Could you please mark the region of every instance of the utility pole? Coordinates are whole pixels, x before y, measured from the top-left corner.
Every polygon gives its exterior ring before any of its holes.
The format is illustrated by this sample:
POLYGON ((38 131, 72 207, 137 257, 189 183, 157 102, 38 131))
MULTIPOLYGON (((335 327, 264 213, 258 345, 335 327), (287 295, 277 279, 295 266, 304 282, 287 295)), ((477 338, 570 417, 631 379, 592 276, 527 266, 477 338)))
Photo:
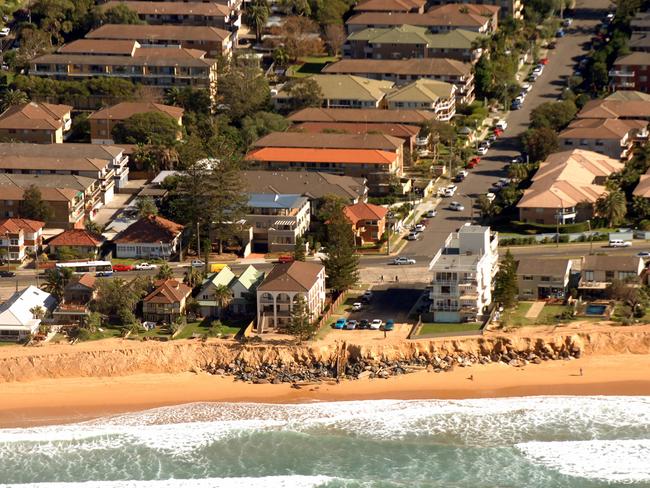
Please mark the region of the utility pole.
POLYGON ((197 242, 197 255, 200 260, 201 253, 200 246, 200 224, 197 220, 196 226, 197 242))

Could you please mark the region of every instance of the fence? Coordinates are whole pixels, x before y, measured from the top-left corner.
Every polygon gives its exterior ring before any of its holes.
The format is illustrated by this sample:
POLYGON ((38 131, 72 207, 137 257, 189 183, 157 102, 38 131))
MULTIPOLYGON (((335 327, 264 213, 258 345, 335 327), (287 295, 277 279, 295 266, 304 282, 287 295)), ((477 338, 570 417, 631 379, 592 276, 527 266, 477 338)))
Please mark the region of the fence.
POLYGON ((345 300, 347 296, 347 292, 343 292, 333 301, 329 304, 329 308, 325 310, 319 319, 317 328, 319 331, 321 327, 326 324, 329 319, 334 312, 335 309, 345 300))

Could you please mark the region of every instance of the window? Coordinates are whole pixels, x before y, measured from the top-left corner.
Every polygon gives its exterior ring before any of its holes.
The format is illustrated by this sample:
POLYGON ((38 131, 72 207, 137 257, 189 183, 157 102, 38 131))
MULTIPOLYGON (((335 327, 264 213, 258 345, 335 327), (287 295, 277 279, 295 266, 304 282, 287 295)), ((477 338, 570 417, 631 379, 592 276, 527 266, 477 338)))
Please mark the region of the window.
POLYGON ((610 281, 614 279, 615 273, 614 275, 614 271, 606 271, 605 273, 605 277, 606 281, 610 281))
POLYGON ((540 281, 544 282, 548 282, 551 281, 551 277, 549 276, 541 276, 540 281))
POLYGON ((594 271, 592 270, 585 270, 583 274, 584 274, 584 279, 587 281, 594 281, 594 271))
POLYGON ((441 286, 441 294, 450 294, 451 292, 451 287, 449 286, 441 286))
POLYGON ((524 281, 531 281, 535 278, 531 275, 524 275, 523 278, 524 281))

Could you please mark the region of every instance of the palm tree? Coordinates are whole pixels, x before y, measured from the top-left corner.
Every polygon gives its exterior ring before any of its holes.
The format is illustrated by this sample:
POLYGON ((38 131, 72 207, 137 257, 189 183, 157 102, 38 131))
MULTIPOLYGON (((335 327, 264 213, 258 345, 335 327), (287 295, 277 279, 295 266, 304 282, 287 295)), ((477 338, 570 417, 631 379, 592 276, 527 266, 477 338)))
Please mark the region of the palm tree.
POLYGON ((6 91, 2 97, 1 110, 3 111, 12 106, 21 104, 29 102, 29 99, 26 93, 20 90, 13 90, 11 89, 6 91))
POLYGON ((255 30, 256 40, 258 44, 261 40, 261 33, 267 22, 269 17, 270 11, 267 0, 254 0, 248 8, 246 14, 246 23, 255 30))
POLYGON ((287 66, 289 62, 289 56, 286 49, 282 45, 274 50, 273 55, 273 59, 276 65, 277 66, 283 68, 287 66))
POLYGON ((607 219, 608 226, 612 227, 618 225, 623 222, 627 211, 626 198, 624 193, 618 188, 611 189, 597 200, 595 205, 597 214, 607 219))
POLYGON ((173 278, 173 269, 167 263, 163 263, 160 267, 155 277, 156 277, 157 280, 165 280, 173 278))
POLYGON ((46 276, 43 289, 52 295, 60 302, 63 297, 65 288, 70 281, 73 274, 71 268, 62 268, 58 269, 48 269, 45 274, 46 276))
POLYGON ((508 168, 508 177, 516 181, 521 181, 527 178, 528 174, 528 169, 527 165, 523 164, 511 164, 508 168))
POLYGON ((202 271, 198 268, 194 267, 191 267, 185 272, 183 282, 189 286, 189 287, 194 288, 200 284, 203 279, 203 275, 202 271))
POLYGON ((180 89, 177 87, 174 87, 167 89, 164 96, 164 100, 165 104, 170 105, 176 105, 178 101, 180 94, 180 89))
POLYGON ((89 219, 85 221, 84 226, 85 230, 91 233, 96 234, 101 234, 101 227, 95 222, 89 219))
POLYGON ((231 291, 227 286, 223 285, 219 285, 215 288, 214 295, 214 299, 217 303, 219 308, 219 312, 218 316, 221 318, 224 309, 228 307, 231 302, 233 298, 231 291))

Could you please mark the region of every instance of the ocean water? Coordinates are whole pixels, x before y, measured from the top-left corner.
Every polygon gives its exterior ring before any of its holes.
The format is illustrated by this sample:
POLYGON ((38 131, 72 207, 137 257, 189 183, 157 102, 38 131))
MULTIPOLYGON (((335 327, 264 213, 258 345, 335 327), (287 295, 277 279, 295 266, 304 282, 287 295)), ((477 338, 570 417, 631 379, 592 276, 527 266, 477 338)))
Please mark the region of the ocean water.
POLYGON ((557 487, 586 488, 625 486, 650 487, 650 397, 529 397, 496 399, 403 401, 391 400, 320 403, 293 405, 205 403, 155 409, 68 425, 0 430, 0 487, 78 488, 259 487, 378 487, 552 488, 557 487))

